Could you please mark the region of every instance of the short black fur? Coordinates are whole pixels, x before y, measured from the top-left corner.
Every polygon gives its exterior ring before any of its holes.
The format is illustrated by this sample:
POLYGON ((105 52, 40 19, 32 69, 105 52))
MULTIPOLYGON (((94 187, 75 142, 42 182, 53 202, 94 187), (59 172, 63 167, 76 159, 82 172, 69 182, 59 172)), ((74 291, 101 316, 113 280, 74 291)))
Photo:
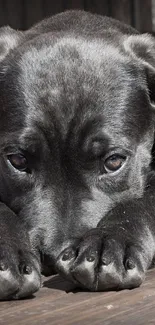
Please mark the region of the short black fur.
POLYGON ((112 19, 80 11, 70 11, 55 16, 43 21, 26 32, 18 32, 6 27, 0 29, 0 202, 0 299, 17 299, 31 295, 41 287, 41 273, 58 272, 79 286, 92 290, 101 290, 131 288, 139 286, 144 278, 147 270, 151 265, 155 254, 155 205, 154 200, 155 182, 153 154, 154 156, 154 114, 155 44, 153 37, 146 34, 141 35, 135 30, 112 19))

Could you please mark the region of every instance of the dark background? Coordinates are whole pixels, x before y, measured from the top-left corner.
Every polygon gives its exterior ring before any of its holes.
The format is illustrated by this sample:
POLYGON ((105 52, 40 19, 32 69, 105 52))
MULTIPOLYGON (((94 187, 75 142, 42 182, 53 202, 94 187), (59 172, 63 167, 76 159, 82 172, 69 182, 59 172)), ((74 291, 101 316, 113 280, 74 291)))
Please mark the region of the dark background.
POLYGON ((12 27, 18 29, 27 29, 32 25, 45 17, 55 14, 68 9, 82 9, 103 15, 111 16, 132 25, 142 32, 150 32, 153 30, 152 23, 152 0, 0 0, 0 26, 8 24, 12 27))

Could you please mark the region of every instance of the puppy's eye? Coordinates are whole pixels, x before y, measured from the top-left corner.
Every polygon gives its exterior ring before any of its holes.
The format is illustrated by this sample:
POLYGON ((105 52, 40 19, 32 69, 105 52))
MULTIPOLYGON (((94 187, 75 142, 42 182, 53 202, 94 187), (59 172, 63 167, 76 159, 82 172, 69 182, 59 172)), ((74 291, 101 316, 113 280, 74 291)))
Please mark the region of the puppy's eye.
POLYGON ((104 167, 107 173, 111 173, 116 171, 121 168, 121 167, 124 163, 126 159, 126 157, 122 155, 117 154, 113 154, 115 155, 112 155, 106 159, 104 163, 104 167))
POLYGON ((20 154, 10 154, 12 155, 8 155, 7 158, 14 168, 18 169, 20 171, 26 171, 28 166, 27 160, 24 155, 20 154))

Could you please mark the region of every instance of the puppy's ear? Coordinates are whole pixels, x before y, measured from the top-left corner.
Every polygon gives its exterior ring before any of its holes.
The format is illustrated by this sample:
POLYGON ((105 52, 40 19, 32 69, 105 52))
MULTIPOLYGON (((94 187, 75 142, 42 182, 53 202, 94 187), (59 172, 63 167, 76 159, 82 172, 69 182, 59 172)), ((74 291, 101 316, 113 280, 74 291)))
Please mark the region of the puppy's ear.
POLYGON ((150 94, 151 100, 155 102, 155 38, 152 36, 148 34, 144 34, 140 35, 132 35, 127 38, 124 43, 124 46, 127 53, 135 60, 133 61, 137 60, 137 64, 139 65, 143 65, 146 71, 146 75, 148 83, 149 92, 150 94))
POLYGON ((3 61, 3 60, 10 51, 11 50, 17 46, 21 38, 23 33, 19 31, 14 30, 8 26, 0 28, 0 62, 3 61))

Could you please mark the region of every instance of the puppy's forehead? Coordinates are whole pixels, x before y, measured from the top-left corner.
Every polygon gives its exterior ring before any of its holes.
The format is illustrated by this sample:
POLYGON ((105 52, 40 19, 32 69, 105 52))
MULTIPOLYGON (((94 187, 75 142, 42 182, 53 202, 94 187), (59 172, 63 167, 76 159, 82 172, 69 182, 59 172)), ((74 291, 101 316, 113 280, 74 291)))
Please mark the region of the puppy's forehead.
POLYGON ((32 44, 28 50, 23 54, 19 63, 21 72, 18 80, 19 86, 22 90, 26 104, 32 109, 40 109, 41 112, 48 111, 53 111, 60 113, 68 119, 73 117, 80 105, 83 105, 83 112, 89 114, 92 109, 92 105, 99 113, 103 108, 117 107, 122 105, 124 99, 131 90, 135 81, 135 74, 131 72, 131 63, 129 66, 128 58, 121 54, 118 49, 107 43, 103 44, 99 41, 95 40, 87 41, 81 38, 64 37, 51 45, 42 43, 44 44, 38 48, 32 44))
POLYGON ((131 63, 129 67, 129 60, 119 52, 119 48, 115 47, 110 44, 101 42, 94 40, 88 41, 82 38, 75 39, 70 37, 65 37, 59 39, 51 45, 44 43, 39 48, 32 43, 28 50, 23 54, 19 63, 21 70, 21 83, 24 87, 25 95, 30 94, 27 99, 35 97, 36 98, 38 94, 38 86, 41 93, 40 95, 44 96, 47 94, 54 95, 60 93, 64 90, 67 95, 71 94, 73 90, 76 96, 75 88, 84 89, 85 93, 90 90, 102 90, 105 96, 107 90, 111 91, 115 88, 115 92, 119 83, 124 84, 124 82, 129 83, 133 77, 130 72, 131 68, 131 63))

